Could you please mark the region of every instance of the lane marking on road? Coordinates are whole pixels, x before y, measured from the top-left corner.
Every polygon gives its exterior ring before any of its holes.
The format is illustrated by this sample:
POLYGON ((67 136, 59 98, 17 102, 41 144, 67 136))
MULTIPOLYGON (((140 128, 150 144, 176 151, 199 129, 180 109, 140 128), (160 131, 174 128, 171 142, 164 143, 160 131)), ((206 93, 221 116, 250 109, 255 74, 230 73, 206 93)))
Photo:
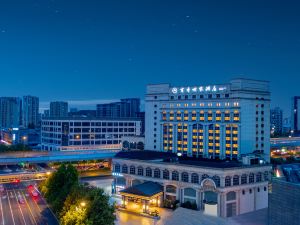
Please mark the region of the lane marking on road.
MULTIPOLYGON (((14 225, 16 225, 15 222, 14 217, 12 211, 10 200, 8 197, 8 201, 11 214, 13 222, 14 225)), ((7 194, 8 196, 8 193, 6 190, 7 194)))
POLYGON ((38 225, 34 216, 33 215, 30 205, 28 203, 27 199, 26 199, 24 194, 22 191, 22 195, 23 195, 27 206, 33 219, 35 224, 38 225))
POLYGON ((26 220, 25 222, 25 218, 21 209, 21 205, 20 207, 21 203, 20 205, 19 200, 15 191, 15 189, 13 189, 13 191, 15 195, 17 202, 17 204, 21 213, 23 220, 25 225, 27 225, 26 220))
POLYGON ((0 197, 0 208, 2 216, 2 225, 5 225, 4 215, 3 211, 2 200, 0 197))

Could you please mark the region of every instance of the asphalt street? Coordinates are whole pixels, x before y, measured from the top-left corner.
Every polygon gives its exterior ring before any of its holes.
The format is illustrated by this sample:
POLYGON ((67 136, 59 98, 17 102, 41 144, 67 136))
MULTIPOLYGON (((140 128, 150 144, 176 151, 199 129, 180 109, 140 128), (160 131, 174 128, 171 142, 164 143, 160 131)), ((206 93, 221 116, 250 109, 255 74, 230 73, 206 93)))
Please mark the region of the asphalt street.
POLYGON ((58 221, 52 213, 45 201, 40 195, 37 197, 32 196, 28 190, 27 185, 28 187, 29 183, 22 182, 17 184, 3 184, 4 190, 0 194, 0 225, 58 225, 58 221))

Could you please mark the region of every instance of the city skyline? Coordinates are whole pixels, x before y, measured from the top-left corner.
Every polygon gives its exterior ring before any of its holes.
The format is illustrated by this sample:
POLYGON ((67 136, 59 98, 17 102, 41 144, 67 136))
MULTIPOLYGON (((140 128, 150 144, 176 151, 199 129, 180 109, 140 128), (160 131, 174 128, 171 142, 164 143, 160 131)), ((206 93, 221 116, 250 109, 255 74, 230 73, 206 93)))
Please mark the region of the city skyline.
POLYGON ((251 1, 240 3, 238 1, 183 4, 177 1, 167 1, 163 3, 157 1, 129 2, 115 1, 107 3, 92 1, 86 3, 74 0, 72 5, 61 1, 45 1, 41 2, 32 0, 25 3, 21 1, 11 1, 3 3, 0 17, 1 61, 1 70, 3 87, 0 92, 0 96, 21 96, 29 94, 40 97, 41 103, 56 100, 70 100, 117 99, 125 97, 144 97, 144 87, 151 83, 172 83, 179 86, 215 84, 216 79, 221 84, 232 78, 240 77, 267 80, 271 81, 272 106, 279 106, 287 111, 290 107, 291 97, 297 95, 297 85, 300 71, 297 61, 300 44, 299 30, 300 20, 298 12, 299 3, 293 2, 286 4, 281 1, 251 1), (23 37, 20 42, 18 37, 23 37))

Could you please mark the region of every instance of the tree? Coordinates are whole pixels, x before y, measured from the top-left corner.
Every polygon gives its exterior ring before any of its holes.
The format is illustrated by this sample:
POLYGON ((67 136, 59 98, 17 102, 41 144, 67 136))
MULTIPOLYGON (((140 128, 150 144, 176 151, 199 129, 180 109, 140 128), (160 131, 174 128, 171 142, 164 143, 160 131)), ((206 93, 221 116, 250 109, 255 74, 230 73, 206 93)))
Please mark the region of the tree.
POLYGON ((70 164, 66 165, 62 164, 57 171, 50 176, 46 182, 42 185, 41 189, 45 196, 47 200, 56 214, 59 214, 62 209, 64 205, 64 203, 67 197, 73 188, 78 185, 79 181, 78 180, 78 173, 76 169, 70 164))
POLYGON ((81 207, 73 205, 74 206, 71 206, 69 210, 64 214, 60 221, 60 224, 63 225, 86 225, 87 223, 86 212, 86 208, 81 207))
POLYGON ((114 225, 114 222, 116 218, 114 212, 115 214, 115 209, 114 205, 110 205, 109 202, 109 196, 104 193, 103 189, 96 188, 92 188, 91 190, 90 188, 89 199, 89 203, 87 208, 87 212, 88 224, 97 225, 114 225))
POLYGON ((63 211, 61 211, 60 218, 61 224, 70 225, 80 224, 80 221, 87 225, 113 225, 115 220, 115 207, 109 204, 109 196, 106 195, 103 190, 98 188, 80 184, 74 188, 64 203, 63 211), (84 202, 86 206, 82 206, 82 202, 84 202), (78 211, 83 210, 81 214, 78 213, 78 211), (73 212, 75 208, 76 212, 73 212))

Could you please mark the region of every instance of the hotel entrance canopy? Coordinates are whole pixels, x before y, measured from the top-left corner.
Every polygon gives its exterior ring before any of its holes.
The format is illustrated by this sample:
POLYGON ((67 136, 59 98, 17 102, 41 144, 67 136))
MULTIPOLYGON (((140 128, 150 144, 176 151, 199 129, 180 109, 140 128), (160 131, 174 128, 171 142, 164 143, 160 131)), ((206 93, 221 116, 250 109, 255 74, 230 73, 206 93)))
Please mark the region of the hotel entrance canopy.
POLYGON ((141 184, 130 187, 121 191, 120 190, 120 195, 128 197, 139 198, 139 199, 150 200, 154 198, 163 194, 163 186, 157 183, 149 181, 141 184))

